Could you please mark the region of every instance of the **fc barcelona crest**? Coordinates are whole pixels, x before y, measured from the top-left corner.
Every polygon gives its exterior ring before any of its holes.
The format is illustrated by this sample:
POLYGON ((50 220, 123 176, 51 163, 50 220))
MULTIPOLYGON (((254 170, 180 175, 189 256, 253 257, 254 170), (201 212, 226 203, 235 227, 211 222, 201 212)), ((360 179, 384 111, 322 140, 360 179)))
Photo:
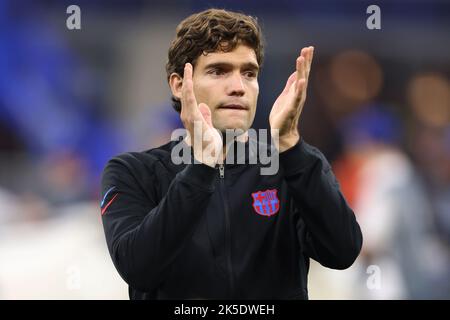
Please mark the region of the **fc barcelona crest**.
POLYGON ((259 191, 252 193, 253 203, 253 207, 258 214, 265 216, 270 216, 274 215, 279 211, 280 203, 278 198, 276 189, 273 189, 264 191, 259 191))

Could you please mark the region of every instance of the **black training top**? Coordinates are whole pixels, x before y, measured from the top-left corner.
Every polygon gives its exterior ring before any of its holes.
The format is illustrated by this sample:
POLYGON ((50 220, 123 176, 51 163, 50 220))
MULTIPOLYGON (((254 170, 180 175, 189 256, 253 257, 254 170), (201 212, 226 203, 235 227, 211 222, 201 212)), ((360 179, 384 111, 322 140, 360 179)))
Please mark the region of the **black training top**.
MULTIPOLYGON (((342 195, 329 163, 318 149, 301 140, 297 145, 279 155, 279 171, 273 175, 261 175, 262 164, 227 164, 213 168, 203 164, 174 164, 171 159, 171 150, 181 142, 172 141, 160 147, 143 152, 126 153, 109 160, 102 177, 102 217, 108 248, 114 264, 122 278, 128 283, 130 299, 308 299, 307 278, 310 257, 329 269, 345 269, 352 265, 359 253, 362 245, 362 234, 353 212, 342 195)), ((246 161, 254 150, 254 146, 261 147, 261 143, 251 140, 245 143, 246 161)))

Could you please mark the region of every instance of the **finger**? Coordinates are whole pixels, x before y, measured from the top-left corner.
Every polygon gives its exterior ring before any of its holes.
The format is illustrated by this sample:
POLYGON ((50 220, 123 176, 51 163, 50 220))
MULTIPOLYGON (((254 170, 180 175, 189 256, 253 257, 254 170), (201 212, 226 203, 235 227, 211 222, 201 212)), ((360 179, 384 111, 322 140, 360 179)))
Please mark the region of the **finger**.
POLYGON ((314 48, 315 47, 311 46, 309 47, 308 48, 307 63, 306 74, 306 78, 308 81, 310 71, 313 58, 314 52, 314 48))
POLYGON ((311 64, 313 59, 314 51, 314 47, 312 46, 309 47, 308 63, 310 66, 311 64))
POLYGON ((310 62, 311 56, 311 51, 312 47, 310 46, 308 47, 306 47, 302 48, 300 56, 301 55, 305 60, 305 76, 307 76, 309 70, 308 70, 310 62))
POLYGON ((309 49, 309 47, 305 47, 303 48, 302 48, 301 52, 301 56, 305 58, 306 61, 308 55, 309 49))
POLYGON ((297 98, 300 99, 301 93, 301 89, 303 89, 304 83, 305 81, 306 83, 305 64, 305 58, 301 55, 297 60, 297 66, 296 64, 297 73, 297 77, 296 81, 295 90, 297 94, 297 98))
POLYGON ((193 89, 192 72, 193 74, 192 66, 190 63, 186 63, 184 70, 184 76, 182 86, 182 108, 184 108, 186 112, 194 112, 195 108, 196 108, 197 104, 195 96, 193 89))
POLYGON ((297 99, 300 100, 307 85, 307 81, 304 78, 297 81, 295 90, 297 94, 297 99))
POLYGON ((304 77, 304 64, 305 58, 302 56, 301 56, 297 58, 296 63, 296 80, 298 81, 304 77))
POLYGON ((293 72, 289 77, 286 83, 285 87, 282 92, 282 94, 283 94, 287 93, 292 85, 295 81, 297 77, 297 72, 293 72))
POLYGON ((304 59, 305 77, 307 72, 307 68, 309 57, 309 51, 310 53, 309 47, 303 47, 301 51, 301 55, 304 59))
POLYGON ((307 71, 307 52, 306 50, 305 56, 302 58, 304 58, 302 62, 302 78, 306 79, 307 71))
POLYGON ((305 92, 305 97, 306 95, 306 91, 308 86, 309 80, 309 76, 311 68, 312 61, 314 52, 314 48, 315 47, 312 46, 308 47, 307 59, 305 63, 306 64, 305 71, 305 84, 303 89, 305 92))

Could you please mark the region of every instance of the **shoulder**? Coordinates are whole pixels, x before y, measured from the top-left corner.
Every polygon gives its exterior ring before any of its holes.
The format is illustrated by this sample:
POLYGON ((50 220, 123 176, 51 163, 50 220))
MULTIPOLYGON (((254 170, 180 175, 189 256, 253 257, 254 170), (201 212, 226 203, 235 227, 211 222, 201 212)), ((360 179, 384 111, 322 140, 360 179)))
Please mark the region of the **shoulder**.
POLYGON ((160 178, 169 168, 171 149, 178 143, 175 141, 171 141, 166 144, 158 147, 138 152, 127 152, 119 154, 111 158, 106 164, 103 170, 101 178, 101 184, 102 194, 108 190, 113 186, 118 190, 124 193, 133 191, 134 194, 156 194, 160 184, 160 178))
POLYGON ((112 157, 106 164, 103 170, 102 178, 113 176, 121 176, 119 177, 133 176, 138 179, 150 174, 154 174, 159 168, 167 166, 170 162, 171 150, 178 143, 175 141, 171 141, 161 146, 143 151, 135 152, 125 152, 112 157))
POLYGON ((111 158, 106 164, 105 169, 111 167, 120 167, 124 170, 135 171, 143 168, 144 167, 151 167, 158 163, 166 163, 169 159, 171 154, 171 150, 177 142, 171 141, 158 147, 142 151, 129 152, 125 152, 117 155, 111 158))

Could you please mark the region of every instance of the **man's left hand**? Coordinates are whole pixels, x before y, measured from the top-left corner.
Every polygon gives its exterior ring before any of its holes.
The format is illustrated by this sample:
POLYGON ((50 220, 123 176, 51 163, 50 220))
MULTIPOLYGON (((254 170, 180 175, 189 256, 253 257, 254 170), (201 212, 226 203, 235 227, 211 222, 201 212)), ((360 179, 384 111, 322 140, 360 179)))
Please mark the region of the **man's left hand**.
POLYGON ((272 135, 274 138, 274 130, 278 130, 279 136, 279 142, 275 141, 275 145, 280 153, 294 146, 300 139, 300 135, 298 129, 298 123, 305 102, 309 75, 313 56, 314 46, 302 48, 300 56, 296 59, 296 70, 288 79, 285 87, 275 102, 270 113, 269 119, 272 135))

